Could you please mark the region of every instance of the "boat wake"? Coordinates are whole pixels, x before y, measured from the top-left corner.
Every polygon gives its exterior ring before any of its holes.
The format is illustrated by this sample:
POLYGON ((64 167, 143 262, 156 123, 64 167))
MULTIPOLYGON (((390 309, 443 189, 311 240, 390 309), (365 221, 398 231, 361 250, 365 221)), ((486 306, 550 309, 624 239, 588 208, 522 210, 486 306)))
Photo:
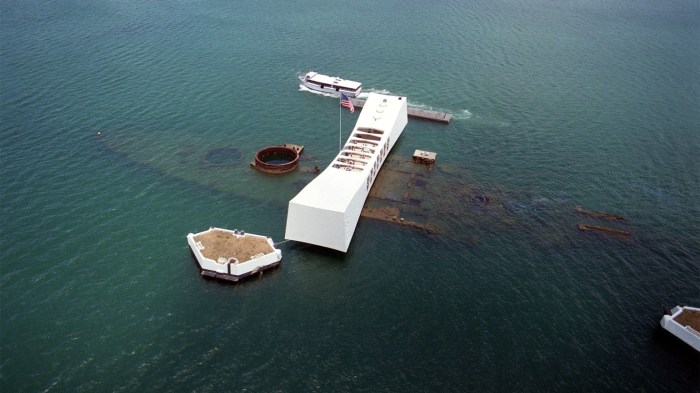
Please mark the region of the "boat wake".
POLYGON ((464 109, 453 113, 452 119, 455 120, 467 120, 472 118, 472 114, 468 109, 464 109))
POLYGON ((366 99, 370 92, 371 93, 375 93, 384 95, 401 96, 401 94, 396 94, 391 92, 391 91, 384 89, 366 89, 366 91, 362 93, 357 97, 359 98, 366 99))

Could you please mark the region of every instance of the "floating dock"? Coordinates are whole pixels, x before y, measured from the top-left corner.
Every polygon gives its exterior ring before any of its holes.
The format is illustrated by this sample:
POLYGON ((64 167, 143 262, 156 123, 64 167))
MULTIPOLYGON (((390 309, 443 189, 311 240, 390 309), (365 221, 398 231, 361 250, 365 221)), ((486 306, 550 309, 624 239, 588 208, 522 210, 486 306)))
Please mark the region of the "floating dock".
POLYGON ((271 238, 252 234, 237 230, 230 230, 212 227, 208 230, 195 234, 187 234, 188 243, 201 271, 200 275, 234 282, 257 273, 279 266, 282 256, 281 250, 275 248, 271 238))
POLYGON ((405 97, 392 96, 370 93, 355 126, 343 148, 326 169, 312 181, 289 202, 285 238, 346 252, 351 241, 365 201, 382 165, 407 124, 407 103, 405 97))
MULTIPOLYGON (((448 124, 452 118, 452 114, 445 112, 427 110, 420 108, 408 106, 407 109, 407 113, 408 117, 416 118, 431 121, 443 123, 448 124)), ((356 107, 362 108, 367 101, 363 99, 351 98, 352 103, 356 107)))
POLYGON ((677 306, 672 309, 668 315, 664 315, 660 323, 663 328, 694 348, 695 350, 700 352, 700 308, 684 306, 677 306))

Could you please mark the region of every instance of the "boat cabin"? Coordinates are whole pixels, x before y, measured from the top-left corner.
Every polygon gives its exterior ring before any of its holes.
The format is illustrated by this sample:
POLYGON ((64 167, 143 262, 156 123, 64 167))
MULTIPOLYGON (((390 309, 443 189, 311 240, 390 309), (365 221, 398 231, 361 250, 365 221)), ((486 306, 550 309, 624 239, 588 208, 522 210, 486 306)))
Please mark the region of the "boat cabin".
POLYGON ((304 77, 300 77, 301 82, 307 87, 314 90, 331 93, 336 93, 338 94, 343 93, 350 97, 355 97, 359 95, 361 91, 361 83, 344 79, 337 77, 333 77, 321 74, 312 71, 307 73, 304 77))

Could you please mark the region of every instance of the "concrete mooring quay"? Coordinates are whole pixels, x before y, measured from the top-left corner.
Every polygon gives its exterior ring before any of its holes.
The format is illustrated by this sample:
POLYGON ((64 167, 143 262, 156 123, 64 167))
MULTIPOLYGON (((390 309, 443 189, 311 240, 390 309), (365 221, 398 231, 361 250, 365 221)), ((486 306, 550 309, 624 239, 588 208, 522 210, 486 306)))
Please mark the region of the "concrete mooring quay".
MULTIPOLYGON (((408 116, 411 117, 431 121, 444 123, 446 124, 450 122, 452 114, 444 112, 426 110, 424 109, 408 106, 407 111, 408 116)), ((354 106, 360 108, 364 106, 366 100, 362 99, 352 98, 351 100, 354 106)))

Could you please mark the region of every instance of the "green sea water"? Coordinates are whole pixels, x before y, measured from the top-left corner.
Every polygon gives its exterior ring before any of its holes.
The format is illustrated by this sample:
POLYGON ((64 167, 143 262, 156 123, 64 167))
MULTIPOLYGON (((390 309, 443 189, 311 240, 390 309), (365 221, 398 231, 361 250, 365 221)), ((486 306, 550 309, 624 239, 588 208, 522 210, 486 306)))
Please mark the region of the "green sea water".
POLYGON ((486 1, 480 0, 351 2, 127 1, 6 1, 0 7, 0 392, 209 391, 295 392, 396 391, 700 391, 700 358, 696 352, 658 327, 664 308, 680 304, 700 306, 700 7, 697 1, 486 1), (405 218, 436 229, 427 231, 362 218, 347 254, 289 241, 283 243, 288 201, 314 177, 309 168, 328 165, 357 119, 334 99, 300 89, 295 75, 312 70, 363 82, 365 91, 406 96, 411 105, 454 114, 449 126, 410 119, 374 187, 368 207, 398 207, 405 218), (201 278, 184 237, 212 225, 271 236, 283 251, 282 267, 236 286, 201 278), (277 177, 258 173, 249 166, 257 149, 287 142, 306 146, 300 171, 277 177), (578 231, 577 224, 604 225, 632 233, 624 238, 578 231), (409 163, 414 149, 438 152, 432 171, 409 163), (575 212, 574 206, 624 215, 624 223, 597 218, 575 212))

